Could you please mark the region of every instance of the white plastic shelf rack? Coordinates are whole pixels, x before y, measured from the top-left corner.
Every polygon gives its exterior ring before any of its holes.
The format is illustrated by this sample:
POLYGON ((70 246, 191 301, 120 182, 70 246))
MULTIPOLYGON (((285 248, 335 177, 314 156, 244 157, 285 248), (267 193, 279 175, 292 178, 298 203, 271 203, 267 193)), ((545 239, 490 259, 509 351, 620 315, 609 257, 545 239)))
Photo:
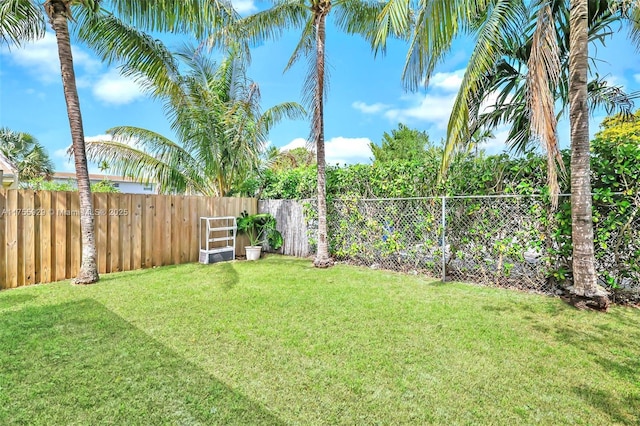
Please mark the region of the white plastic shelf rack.
POLYGON ((199 259, 200 263, 207 264, 225 261, 234 260, 236 243, 237 227, 236 218, 231 216, 223 217, 200 217, 200 250, 199 259))

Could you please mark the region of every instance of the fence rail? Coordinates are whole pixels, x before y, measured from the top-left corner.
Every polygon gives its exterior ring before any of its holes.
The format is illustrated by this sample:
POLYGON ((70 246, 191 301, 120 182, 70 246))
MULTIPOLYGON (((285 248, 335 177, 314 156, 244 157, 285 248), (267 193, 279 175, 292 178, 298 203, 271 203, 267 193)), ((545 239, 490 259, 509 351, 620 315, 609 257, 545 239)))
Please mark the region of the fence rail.
MULTIPOLYGON (((199 216, 239 216, 243 210, 254 214, 257 210, 257 200, 250 198, 218 198, 171 195, 150 195, 97 193, 93 197, 98 267, 99 273, 107 273, 198 261, 199 247, 199 216)), ((71 278, 78 274, 81 256, 80 212, 78 193, 20 190, 0 190, 0 289, 50 282, 71 278)), ((242 254, 244 244, 238 243, 236 254, 242 254)))

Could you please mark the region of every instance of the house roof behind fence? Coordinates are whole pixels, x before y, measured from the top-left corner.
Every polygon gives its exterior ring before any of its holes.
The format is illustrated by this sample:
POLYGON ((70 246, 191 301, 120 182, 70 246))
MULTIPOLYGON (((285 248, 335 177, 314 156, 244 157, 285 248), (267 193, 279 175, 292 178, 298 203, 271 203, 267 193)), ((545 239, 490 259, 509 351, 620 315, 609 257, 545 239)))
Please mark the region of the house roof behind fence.
POLYGON ((0 154, 0 170, 2 170, 5 175, 10 175, 17 176, 18 174, 18 170, 12 162, 5 156, 1 153, 0 154))

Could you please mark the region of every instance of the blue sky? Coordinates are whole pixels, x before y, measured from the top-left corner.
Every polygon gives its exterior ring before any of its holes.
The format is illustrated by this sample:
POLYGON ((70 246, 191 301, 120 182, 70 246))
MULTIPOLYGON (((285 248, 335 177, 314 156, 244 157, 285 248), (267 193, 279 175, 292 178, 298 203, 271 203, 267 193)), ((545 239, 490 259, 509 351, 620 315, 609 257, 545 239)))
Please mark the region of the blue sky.
MULTIPOLYGON (((428 90, 410 93, 403 89, 400 78, 407 48, 405 43, 392 42, 386 55, 374 59, 367 43, 357 37, 341 34, 329 26, 327 37, 327 60, 330 73, 325 115, 325 133, 328 163, 368 162, 371 155, 368 146, 370 141, 379 143, 384 132, 396 128, 399 122, 427 132, 435 142, 444 136, 449 113, 472 47, 462 40, 457 42, 448 57, 436 71, 428 90)), ((70 144, 70 135, 62 89, 54 35, 48 33, 44 39, 20 49, 0 47, 0 126, 33 134, 45 145, 56 166, 56 171, 72 171, 73 167, 64 153, 70 144)), ((75 44, 74 58, 86 138, 101 137, 109 127, 124 125, 139 126, 171 136, 160 104, 144 96, 135 83, 120 76, 116 67, 108 68, 94 57, 88 48, 75 44)), ((267 43, 253 50, 249 76, 260 85, 264 109, 284 101, 301 101, 301 91, 307 64, 304 60, 284 75, 283 70, 297 41, 295 33, 289 33, 277 43, 267 43)), ((598 72, 612 83, 623 85, 628 92, 640 90, 640 63, 637 52, 627 40, 625 31, 621 31, 608 41, 606 48, 598 47, 598 72)), ((302 121, 284 121, 271 132, 270 142, 279 147, 302 146, 309 133, 309 123, 302 121)), ((499 152, 504 148, 505 129, 497 129, 495 138, 485 146, 488 152, 499 152)), ((559 124, 559 137, 564 147, 569 144, 568 118, 559 124)), ((252 0, 241 0, 233 2, 242 14, 257 9, 252 0)), ((605 113, 599 113, 591 119, 591 133, 596 131, 605 113)), ((175 36, 166 44, 175 48, 181 42, 175 36)))

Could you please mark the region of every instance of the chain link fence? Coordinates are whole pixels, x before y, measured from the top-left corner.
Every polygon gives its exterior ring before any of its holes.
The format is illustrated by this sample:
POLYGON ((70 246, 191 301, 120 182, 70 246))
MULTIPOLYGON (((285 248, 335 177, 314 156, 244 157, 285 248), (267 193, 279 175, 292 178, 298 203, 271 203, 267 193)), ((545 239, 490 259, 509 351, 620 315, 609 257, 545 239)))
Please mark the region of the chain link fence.
MULTIPOLYGON (((447 281, 453 280, 529 290, 548 294, 561 293, 561 285, 571 274, 571 230, 570 197, 565 195, 560 197, 558 210, 552 212, 549 202, 540 196, 503 195, 398 199, 339 199, 328 203, 328 223, 331 254, 338 260, 376 268, 428 275, 447 281)), ((596 232, 595 244, 597 268, 602 285, 615 289, 619 297, 636 300, 640 294, 640 199, 612 193, 609 197, 594 197, 596 232)), ((312 249, 317 227, 315 202, 307 199, 304 203, 308 226, 302 230, 310 238, 312 249)))

